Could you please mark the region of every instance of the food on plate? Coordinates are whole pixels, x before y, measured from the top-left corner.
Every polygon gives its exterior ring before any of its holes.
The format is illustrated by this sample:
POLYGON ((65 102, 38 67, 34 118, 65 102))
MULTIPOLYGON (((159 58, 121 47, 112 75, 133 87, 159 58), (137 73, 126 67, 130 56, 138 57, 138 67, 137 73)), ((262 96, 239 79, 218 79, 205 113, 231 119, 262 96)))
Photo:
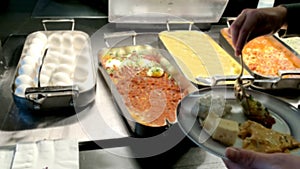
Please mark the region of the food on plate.
POLYGON ((227 102, 225 98, 223 96, 219 95, 215 95, 210 93, 211 94, 206 94, 201 97, 199 97, 199 99, 197 103, 195 108, 197 109, 197 114, 201 123, 206 119, 208 114, 210 111, 216 113, 220 117, 222 117, 231 112, 232 108, 231 104, 227 102))
POLYGON ((268 109, 260 102, 251 95, 246 92, 244 93, 241 91, 245 89, 242 89, 239 84, 235 84, 234 87, 235 96, 241 105, 243 109, 243 111, 246 117, 250 120, 252 120, 259 123, 268 128, 272 128, 272 127, 276 122, 274 118, 275 117, 272 117, 268 109))
POLYGON ((234 145, 235 142, 238 137, 239 129, 239 125, 237 121, 227 119, 219 118, 219 119, 215 121, 217 121, 219 122, 217 126, 212 135, 212 139, 216 140, 223 144, 227 146, 230 146, 234 145))
MULTIPOLYGON (((279 75, 278 72, 281 70, 294 70, 300 68, 300 60, 294 53, 289 50, 284 46, 277 40, 272 36, 260 36, 248 42, 244 47, 242 52, 244 61, 248 68, 253 72, 262 76, 271 77, 275 77, 279 75)), ((221 33, 228 42, 233 47, 232 41, 227 32, 226 29, 221 29, 221 33)), ((287 77, 294 77, 295 75, 284 76, 287 77)))
POLYGON ((259 152, 271 153, 280 152, 284 152, 286 153, 299 148, 300 146, 300 142, 298 141, 292 136, 288 134, 281 133, 271 129, 269 129, 260 124, 253 121, 248 120, 241 124, 240 129, 239 136, 243 141, 243 145, 241 146, 245 149, 247 149, 259 152))
POLYGON ((182 91, 178 83, 162 62, 163 57, 159 54, 154 52, 148 52, 152 50, 147 46, 144 47, 140 46, 131 46, 133 47, 119 48, 113 48, 102 53, 99 56, 101 64, 108 74, 109 74, 112 81, 115 85, 131 115, 138 123, 148 126, 155 127, 165 126, 166 124, 176 122, 176 107, 179 102, 187 93, 186 91, 182 91))
POLYGON ((195 80, 196 77, 200 77, 207 78, 218 75, 219 76, 233 75, 237 75, 240 71, 241 67, 228 53, 215 42, 211 37, 204 33, 199 31, 164 31, 159 33, 159 37, 162 42, 166 48, 172 55, 184 74, 187 78, 197 84, 200 83, 195 80))
POLYGON ((249 113, 245 113, 246 117, 250 120, 252 120, 259 123, 268 128, 272 128, 272 127, 276 122, 274 118, 275 117, 272 117, 268 109, 260 102, 253 98, 253 96, 249 95, 247 98, 243 99, 241 103, 243 108, 248 110, 244 111, 249 113))
POLYGON ((232 107, 226 100, 225 98, 219 95, 210 93, 211 94, 206 94, 199 98, 198 102, 196 105, 198 115, 198 119, 201 125, 206 132, 212 136, 212 139, 216 140, 223 144, 227 146, 230 146, 234 144, 239 130, 238 126, 238 122, 231 120, 223 118, 222 117, 230 113, 231 113, 232 107))

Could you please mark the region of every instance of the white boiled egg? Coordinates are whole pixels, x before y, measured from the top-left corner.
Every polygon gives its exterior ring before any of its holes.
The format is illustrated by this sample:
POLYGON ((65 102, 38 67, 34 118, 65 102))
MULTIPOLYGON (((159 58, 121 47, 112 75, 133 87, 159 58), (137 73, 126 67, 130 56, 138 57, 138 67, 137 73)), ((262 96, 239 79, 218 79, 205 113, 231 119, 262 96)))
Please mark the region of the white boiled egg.
POLYGON ((45 63, 47 64, 43 64, 41 71, 41 74, 49 76, 55 72, 57 65, 58 64, 52 63, 45 63))
POLYGON ((113 68, 119 68, 121 64, 121 61, 116 59, 108 59, 105 64, 106 67, 113 68))
POLYGON ((21 65, 23 65, 28 64, 34 66, 32 67, 36 67, 38 63, 38 58, 28 55, 27 55, 23 57, 21 61, 21 65))
POLYGON ((33 87, 34 85, 34 83, 33 78, 28 75, 24 74, 17 76, 17 78, 15 80, 15 86, 17 87, 23 84, 27 84, 33 87))
POLYGON ((20 97, 25 97, 25 92, 28 87, 31 87, 31 85, 27 84, 22 84, 18 86, 15 90, 14 94, 20 97))
POLYGON ((33 43, 34 44, 30 44, 28 48, 28 50, 26 54, 32 56, 39 58, 41 58, 43 54, 44 50, 44 46, 43 44, 33 43))
POLYGON ((47 41, 47 37, 44 33, 40 32, 36 32, 30 35, 30 37, 31 35, 33 39, 32 40, 33 43, 35 40, 38 40, 39 43, 40 41, 44 43, 48 42, 47 41))
POLYGON ((163 76, 164 72, 164 70, 160 67, 151 67, 147 72, 147 76, 154 77, 159 77, 163 76))
POLYGON ((22 64, 20 68, 19 66, 18 73, 20 75, 24 75, 22 74, 29 75, 30 77, 34 77, 36 73, 36 68, 29 64, 24 64, 23 66, 22 64))
POLYGON ((62 34, 62 42, 63 48, 73 48, 73 37, 71 33, 67 32, 66 32, 62 34))
POLYGON ((58 71, 67 73, 68 75, 72 75, 74 72, 75 66, 73 65, 63 64, 59 64, 56 69, 58 71))
POLYGON ((50 45, 54 45, 58 47, 60 47, 62 43, 62 37, 61 33, 57 32, 58 33, 53 33, 49 35, 48 40, 48 44, 50 45))
POLYGON ((78 50, 82 50, 84 48, 88 45, 87 41, 87 37, 81 34, 75 34, 74 36, 73 43, 74 49, 78 51, 78 50))
POLYGON ((53 51, 49 51, 45 57, 44 60, 44 64, 51 63, 58 64, 59 62, 59 52, 53 51))
POLYGON ((59 57, 59 62, 62 64, 75 65, 76 63, 76 57, 71 55, 64 55, 66 54, 62 55, 59 57))
POLYGON ((89 72, 87 68, 88 67, 81 66, 77 66, 75 70, 74 77, 74 81, 79 82, 83 82, 88 78, 89 72))
MULTIPOLYGON (((40 85, 41 87, 45 86, 49 86, 50 76, 44 74, 40 74, 40 85)), ((34 79, 34 82, 37 86, 38 82, 38 77, 37 77, 34 79)))
POLYGON ((57 72, 53 74, 51 81, 52 84, 55 85, 60 82, 62 82, 66 84, 71 85, 73 84, 73 81, 67 73, 63 72, 57 72))

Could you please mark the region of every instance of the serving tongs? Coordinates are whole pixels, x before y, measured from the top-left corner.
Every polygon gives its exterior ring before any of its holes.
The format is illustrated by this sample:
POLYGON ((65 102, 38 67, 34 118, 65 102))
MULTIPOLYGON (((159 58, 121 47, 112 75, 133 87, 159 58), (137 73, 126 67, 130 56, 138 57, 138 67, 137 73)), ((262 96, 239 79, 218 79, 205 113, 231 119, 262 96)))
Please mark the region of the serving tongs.
POLYGON ((260 102, 247 93, 245 88, 243 85, 243 80, 242 78, 245 65, 244 61, 243 60, 243 56, 242 54, 240 55, 241 71, 239 75, 236 80, 236 82, 234 86, 234 91, 236 99, 238 100, 243 108, 243 111, 246 116, 249 119, 259 123, 268 128, 271 128, 274 123, 275 123, 275 119, 271 116, 267 108, 260 102))
POLYGON ((240 73, 236 79, 236 83, 234 85, 234 92, 236 99, 240 102, 244 109, 244 113, 247 115, 249 115, 250 114, 249 109, 250 108, 249 101, 250 95, 246 93, 245 86, 244 88, 243 81, 242 76, 243 76, 245 64, 243 60, 243 56, 242 53, 239 57, 240 59, 241 69, 240 73))

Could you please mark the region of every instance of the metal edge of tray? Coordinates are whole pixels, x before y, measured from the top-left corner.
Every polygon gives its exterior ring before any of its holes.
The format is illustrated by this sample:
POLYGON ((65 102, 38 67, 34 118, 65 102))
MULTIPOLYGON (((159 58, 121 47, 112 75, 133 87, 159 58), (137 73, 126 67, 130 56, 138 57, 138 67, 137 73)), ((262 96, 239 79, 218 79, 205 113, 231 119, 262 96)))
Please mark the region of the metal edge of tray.
MULTIPOLYGON (((107 72, 102 66, 99 61, 99 65, 98 68, 100 71, 107 85, 107 86, 112 93, 113 98, 116 104, 115 104, 118 109, 120 114, 131 131, 130 132, 133 136, 138 137, 149 137, 154 136, 161 133, 165 131, 173 125, 173 124, 168 123, 164 126, 156 127, 147 126, 137 122, 132 118, 125 104, 122 100, 122 97, 117 90, 115 84, 112 82, 110 77, 107 72)), ((168 52, 164 52, 160 51, 159 54, 169 62, 172 66, 176 72, 172 73, 175 77, 174 78, 177 82, 178 78, 184 88, 185 91, 186 89, 189 93, 198 89, 184 77, 182 73, 179 69, 178 67, 174 66, 174 62, 168 52)), ((157 48, 150 46, 151 47, 155 50, 157 50, 157 48)), ((140 33, 142 34, 136 34, 141 36, 144 34, 140 33)), ((158 35, 154 35, 152 36, 156 36, 158 35)), ((176 120, 175 125, 177 122, 176 120)))
MULTIPOLYGON (((246 64, 246 68, 254 78, 255 79, 262 80, 262 82, 253 82, 250 86, 250 87, 268 92, 274 93, 278 93, 278 91, 283 90, 289 90, 293 91, 296 90, 296 91, 300 89, 300 78, 281 78, 280 76, 280 80, 275 81, 274 78, 267 77, 256 73, 250 70, 246 64), (265 79, 265 83, 264 81, 265 79)), ((232 56, 236 55, 235 54, 234 48, 232 46, 226 38, 224 34, 222 33, 222 29, 220 32, 220 36, 219 41, 220 45, 232 56)), ((293 53, 295 52, 291 51, 289 51, 293 53)), ((278 40, 276 39, 274 38, 274 40, 278 40)), ((287 50, 291 50, 289 49, 287 48, 287 50)), ((280 43, 279 40, 278 43, 280 43)))
POLYGON ((274 35, 273 37, 278 41, 286 48, 289 50, 295 55, 300 58, 300 53, 299 53, 289 45, 281 39, 280 38, 280 37, 274 35))
MULTIPOLYGON (((22 110, 26 111, 30 111, 33 113, 43 113, 46 115, 54 114, 55 110, 63 110, 58 112, 75 113, 75 107, 81 109, 88 106, 89 104, 93 103, 96 93, 96 69, 94 65, 94 57, 92 56, 91 45, 90 39, 88 34, 82 31, 75 30, 75 31, 80 33, 88 37, 88 41, 90 57, 91 58, 90 63, 92 67, 93 72, 91 72, 94 80, 93 84, 87 89, 81 92, 76 85, 70 88, 70 86, 58 86, 50 87, 52 86, 47 86, 51 92, 51 96, 50 105, 43 106, 43 105, 27 98, 19 96, 14 93, 15 89, 14 83, 18 73, 18 69, 22 60, 21 56, 22 56, 24 48, 24 44, 28 42, 28 37, 33 34, 39 32, 47 32, 48 34, 52 32, 64 32, 68 30, 57 30, 55 31, 37 31, 33 32, 26 36, 21 52, 21 54, 15 70, 10 85, 11 94, 13 95, 13 99, 17 107, 22 110), (61 104, 57 105, 50 106, 53 102, 55 104, 61 101, 67 104, 63 105, 61 104), (57 87, 62 88, 62 90, 56 93, 52 91, 57 87), (65 92, 65 95, 61 94, 61 93, 65 92), (76 91, 80 91, 77 93, 76 91), (57 98, 58 100, 54 99, 57 98)), ((36 87, 37 90, 41 89, 41 90, 45 91, 45 89, 36 87)))
POLYGON ((169 124, 167 125, 162 126, 158 127, 152 127, 144 125, 135 121, 131 116, 125 104, 122 100, 122 97, 117 90, 115 85, 112 83, 110 78, 105 69, 101 66, 99 66, 99 70, 102 77, 106 83, 106 85, 107 89, 111 91, 111 99, 112 99, 117 110, 117 111, 125 123, 130 135, 134 137, 151 137, 159 134, 167 130, 170 126, 169 124))

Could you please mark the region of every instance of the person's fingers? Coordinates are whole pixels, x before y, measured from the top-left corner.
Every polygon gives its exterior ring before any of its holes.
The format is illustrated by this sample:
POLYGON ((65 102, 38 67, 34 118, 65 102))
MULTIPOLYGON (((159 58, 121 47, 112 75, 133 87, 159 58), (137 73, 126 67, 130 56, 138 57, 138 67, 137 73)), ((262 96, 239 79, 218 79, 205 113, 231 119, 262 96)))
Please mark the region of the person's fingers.
POLYGON ((223 161, 225 165, 228 169, 247 169, 245 168, 242 166, 241 166, 238 164, 229 160, 223 159, 223 161))
POLYGON ((271 154, 256 152, 239 148, 236 148, 230 147, 225 149, 225 156, 226 156, 228 160, 225 159, 223 160, 228 169, 253 169, 255 168, 260 169, 272 169, 293 168, 297 168, 300 164, 300 157, 295 155, 284 153, 271 153, 271 154))
POLYGON ((269 169, 273 168, 278 161, 276 161, 274 157, 276 157, 275 154, 269 154, 261 153, 243 149, 230 147, 231 148, 227 148, 225 152, 226 157, 238 166, 243 166, 244 169, 251 168, 260 168, 269 169))
POLYGON ((235 21, 234 19, 234 21, 230 27, 229 30, 230 36, 231 34, 232 41, 235 47, 237 40, 237 39, 239 35, 240 29, 244 22, 245 16, 246 11, 244 9, 239 15, 235 21))
MULTIPOLYGON (((241 29, 244 27, 247 15, 247 9, 246 9, 241 12, 241 13, 237 18, 232 24, 229 29, 230 35, 231 33, 232 42, 235 48, 235 55, 238 56, 241 54, 241 50, 243 47, 240 43, 241 43, 241 39, 240 41, 241 36, 246 36, 243 33, 245 32, 241 32, 241 29)), ((244 42, 243 44, 245 44, 244 42)))
POLYGON ((233 162, 237 163, 238 164, 243 164, 245 166, 253 167, 262 159, 258 159, 262 156, 260 154, 252 151, 240 149, 238 148, 229 147, 231 148, 227 148, 225 154, 227 158, 233 162))
POLYGON ((240 152, 238 148, 231 147, 227 147, 229 148, 226 148, 225 152, 225 156, 230 160, 234 162, 238 162, 240 157, 240 152))

